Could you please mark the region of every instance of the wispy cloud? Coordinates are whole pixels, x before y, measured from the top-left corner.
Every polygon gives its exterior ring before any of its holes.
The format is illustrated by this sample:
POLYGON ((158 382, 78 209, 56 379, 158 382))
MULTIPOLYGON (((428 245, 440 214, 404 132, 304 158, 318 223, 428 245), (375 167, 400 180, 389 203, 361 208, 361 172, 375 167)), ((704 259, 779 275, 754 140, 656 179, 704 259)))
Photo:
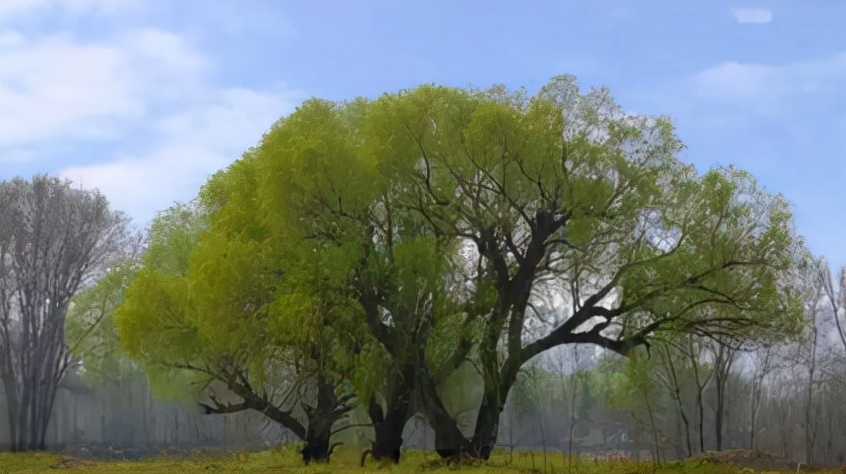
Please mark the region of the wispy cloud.
POLYGON ((150 102, 166 100, 166 95, 176 89, 190 90, 189 86, 196 85, 196 79, 207 67, 207 60, 181 38, 169 33, 150 29, 128 32, 110 42, 86 42, 65 33, 42 36, 26 36, 17 32, 4 32, 0 44, 3 56, 3 69, 0 75, 0 108, 6 112, 0 116, 0 144, 3 148, 23 146, 36 141, 55 139, 85 139, 119 136, 121 128, 146 116, 150 102))
POLYGON ((772 20, 773 16, 772 12, 770 10, 762 8, 730 8, 731 12, 736 21, 743 24, 759 24, 768 23, 772 20))
POLYGON ((300 99, 299 95, 280 87, 275 91, 260 92, 243 89, 223 89, 207 92, 212 95, 204 103, 155 120, 149 127, 162 138, 148 153, 121 154, 94 164, 69 167, 58 173, 86 187, 100 189, 109 199, 112 205, 134 217, 142 225, 158 210, 166 208, 176 200, 189 200, 194 196, 202 183, 214 172, 227 166, 250 146, 255 144, 265 130, 282 115, 291 111, 300 99))
MULTIPOLYGON (((99 188, 117 209, 125 211, 141 225, 175 200, 190 200, 208 176, 232 162, 257 141, 272 123, 293 109, 304 96, 280 83, 258 89, 220 86, 214 81, 218 65, 211 54, 199 47, 195 37, 157 27, 133 24, 129 20, 138 10, 115 11, 109 2, 90 0, 64 0, 65 9, 83 9, 89 14, 117 16, 128 26, 91 39, 74 30, 40 32, 7 20, 0 28, 0 49, 3 59, 0 80, 0 164, 28 162, 35 169, 45 169, 40 163, 53 163, 49 168, 87 188, 99 188)), ((43 12, 43 2, 10 3, 15 19, 43 12)), ((3 13, 9 12, 4 0, 3 13)))
POLYGON ((136 13, 144 11, 146 7, 145 0, 14 0, 1 0, 0 5, 4 21, 13 20, 28 16, 32 17, 36 15, 43 16, 46 10, 52 13, 60 13, 64 15, 113 15, 125 13, 136 13))
POLYGON ((689 83, 693 93, 710 100, 730 101, 767 112, 775 112, 786 103, 788 99, 800 98, 804 95, 811 97, 817 97, 828 93, 835 97, 841 96, 842 85, 846 80, 846 51, 824 59, 776 65, 752 63, 725 62, 702 71, 695 75, 689 83))
POLYGON ((842 240, 842 209, 833 203, 846 202, 846 192, 840 183, 846 174, 846 98, 842 86, 846 81, 846 50, 837 54, 800 61, 777 63, 726 61, 704 69, 674 84, 664 85, 651 100, 655 103, 663 103, 679 124, 682 136, 691 148, 685 153, 700 169, 732 163, 750 170, 771 190, 783 193, 793 205, 798 231, 803 234, 812 250, 826 255, 838 265, 846 265, 846 253, 837 239, 842 240))

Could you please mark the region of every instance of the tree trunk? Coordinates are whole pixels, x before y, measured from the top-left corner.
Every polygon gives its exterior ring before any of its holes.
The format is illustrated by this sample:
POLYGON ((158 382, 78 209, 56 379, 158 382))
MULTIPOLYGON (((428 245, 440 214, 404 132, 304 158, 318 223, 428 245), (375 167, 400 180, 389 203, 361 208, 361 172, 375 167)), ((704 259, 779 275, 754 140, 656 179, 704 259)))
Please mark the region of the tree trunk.
POLYGON ((6 406, 9 423, 10 437, 10 451, 14 452, 18 451, 17 441, 18 437, 18 415, 19 397, 14 383, 10 380, 3 379, 4 390, 6 397, 6 406))
MULTIPOLYGON (((813 399, 813 389, 816 367, 816 356, 818 340, 817 317, 817 307, 813 308, 813 317, 811 324, 813 333, 811 349, 809 356, 809 372, 806 396, 805 419, 805 441, 806 463, 810 464, 813 463, 813 452, 816 435, 812 425, 813 399)), ((837 317, 835 312, 835 318, 837 317)))
POLYGON ((56 384, 46 381, 36 384, 34 377, 26 377, 20 388, 15 387, 15 382, 4 382, 11 439, 11 452, 22 452, 32 450, 46 450, 46 434, 56 390, 56 384), (42 388, 36 391, 37 386, 42 388))
POLYGON ((684 433, 686 445, 686 456, 690 457, 693 455, 690 431, 690 423, 685 410, 681 394, 681 387, 673 359, 674 355, 670 351, 670 346, 667 344, 663 344, 664 353, 668 370, 670 376, 671 384, 670 388, 672 397, 675 401, 680 418, 683 424, 684 433))
POLYGON ((655 419, 654 410, 650 401, 649 394, 645 398, 645 402, 647 409, 647 413, 649 418, 650 426, 650 430, 652 431, 654 459, 653 461, 656 465, 661 462, 661 454, 659 442, 658 431, 657 425, 655 419))
POLYGON ((370 402, 368 410, 375 431, 375 439, 371 447, 371 454, 376 460, 388 459, 395 463, 400 462, 401 448, 403 442, 402 435, 405 425, 410 417, 410 392, 388 403, 388 409, 384 410, 382 406, 374 400, 370 402))
POLYGON ((715 422, 716 450, 720 452, 723 448, 724 423, 726 418, 726 389, 737 352, 737 349, 731 346, 727 343, 718 339, 716 342, 717 346, 714 353, 715 357, 714 368, 715 385, 717 406, 716 405, 715 422))
POLYGON ((758 416, 761 406, 761 401, 764 391, 764 381, 771 369, 772 359, 773 355, 771 347, 765 347, 763 355, 763 360, 759 359, 755 361, 756 370, 753 374, 751 384, 750 407, 750 425, 749 448, 751 450, 757 451, 757 434, 758 416))
POLYGON ((715 376, 716 395, 717 403, 715 415, 715 428, 716 450, 721 452, 723 441, 722 437, 723 431, 724 403, 723 389, 725 381, 724 381, 720 370, 717 370, 715 376))
POLYGON ((472 449, 471 456, 485 460, 489 459, 497 440, 500 416, 502 411, 502 407, 498 395, 497 391, 486 389, 486 393, 483 396, 479 412, 473 437, 471 441, 472 445, 472 449))
POLYGON ((435 451, 444 459, 453 458, 471 454, 473 450, 470 440, 465 437, 454 418, 450 415, 444 406, 437 392, 435 384, 425 369, 420 372, 419 386, 423 396, 423 408, 435 433, 435 451))
POLYGON ((693 336, 688 336, 689 350, 689 355, 693 370, 697 387, 697 399, 696 397, 698 415, 697 426, 698 427, 700 452, 705 452, 704 423, 704 406, 703 393, 706 386, 714 371, 712 370, 704 380, 700 379, 699 368, 699 361, 695 347, 693 336))
POLYGON ((328 381, 324 375, 320 374, 317 378, 317 406, 313 407, 306 404, 302 404, 308 419, 308 426, 304 437, 305 445, 301 452, 305 464, 312 462, 328 462, 332 453, 332 447, 330 443, 332 428, 336 421, 352 408, 336 395, 335 386, 328 381))

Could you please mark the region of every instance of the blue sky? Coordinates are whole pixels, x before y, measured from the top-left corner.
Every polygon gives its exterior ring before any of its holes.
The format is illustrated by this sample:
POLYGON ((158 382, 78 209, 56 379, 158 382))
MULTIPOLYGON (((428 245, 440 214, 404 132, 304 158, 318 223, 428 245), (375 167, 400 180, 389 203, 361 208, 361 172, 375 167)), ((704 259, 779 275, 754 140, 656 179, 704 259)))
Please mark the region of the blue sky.
POLYGON ((702 171, 712 166, 732 164, 750 170, 769 191, 783 193, 793 205, 798 231, 805 236, 812 251, 827 257, 834 267, 846 264, 846 1, 823 0, 810 2, 724 1, 403 1, 268 1, 0 0, 0 179, 46 172, 65 176, 85 187, 101 188, 116 208, 127 212, 140 227, 174 201, 190 200, 211 173, 229 164, 259 139, 270 124, 310 96, 338 99, 369 96, 426 83, 482 87, 498 83, 535 90, 555 74, 576 75, 583 88, 608 86, 625 111, 671 115, 687 148, 680 157, 702 171))

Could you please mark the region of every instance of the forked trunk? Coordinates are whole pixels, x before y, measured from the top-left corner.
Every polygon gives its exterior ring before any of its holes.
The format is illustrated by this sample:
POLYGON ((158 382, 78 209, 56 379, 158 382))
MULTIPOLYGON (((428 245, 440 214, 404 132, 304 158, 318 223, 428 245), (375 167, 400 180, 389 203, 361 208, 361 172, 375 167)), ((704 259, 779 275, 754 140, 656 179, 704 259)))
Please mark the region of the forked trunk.
POLYGON ((332 428, 336 421, 350 410, 351 406, 336 395, 334 385, 328 382, 325 376, 319 375, 317 379, 317 407, 302 404, 308 419, 308 425, 304 439, 305 445, 301 452, 304 464, 308 464, 312 462, 329 462, 334 447, 329 444, 332 433, 332 428))
POLYGON ((467 439, 460 429, 456 421, 445 408, 437 392, 435 384, 427 370, 421 370, 419 381, 423 408, 435 435, 435 451, 444 459, 456 458, 473 452, 471 440, 467 439))
POLYGON ((443 459, 460 459, 465 457, 476 459, 489 459, 497 440, 502 404, 499 403, 497 392, 486 388, 479 411, 473 436, 469 439, 463 434, 456 421, 446 410, 434 386, 430 381, 427 388, 425 410, 435 433, 435 450, 443 459))

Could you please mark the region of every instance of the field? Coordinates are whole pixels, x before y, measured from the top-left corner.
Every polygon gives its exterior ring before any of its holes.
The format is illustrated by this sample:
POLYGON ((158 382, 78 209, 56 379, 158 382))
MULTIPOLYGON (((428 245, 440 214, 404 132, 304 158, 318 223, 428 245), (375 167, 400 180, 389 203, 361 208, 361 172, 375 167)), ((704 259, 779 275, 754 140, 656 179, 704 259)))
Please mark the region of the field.
MULTIPOLYGON (((134 461, 101 461, 85 460, 55 453, 0 453, 0 473, 38 473, 50 471, 104 473, 130 472, 181 473, 204 472, 308 473, 350 473, 373 472, 408 473, 429 472, 498 473, 546 473, 615 474, 690 473, 713 474, 797 472, 797 467, 776 469, 772 466, 717 463, 707 458, 693 459, 682 462, 666 463, 656 466, 649 462, 626 460, 610 460, 598 461, 575 458, 571 460, 557 453, 523 452, 516 453, 496 452, 488 463, 457 467, 444 465, 434 453, 419 451, 404 452, 403 462, 398 465, 383 465, 370 460, 363 470, 359 465, 359 452, 353 449, 336 451, 331 464, 303 466, 295 449, 290 447, 260 452, 217 454, 199 452, 187 458, 176 458, 164 456, 134 461)), ((812 471, 821 473, 841 474, 841 468, 812 471)))

